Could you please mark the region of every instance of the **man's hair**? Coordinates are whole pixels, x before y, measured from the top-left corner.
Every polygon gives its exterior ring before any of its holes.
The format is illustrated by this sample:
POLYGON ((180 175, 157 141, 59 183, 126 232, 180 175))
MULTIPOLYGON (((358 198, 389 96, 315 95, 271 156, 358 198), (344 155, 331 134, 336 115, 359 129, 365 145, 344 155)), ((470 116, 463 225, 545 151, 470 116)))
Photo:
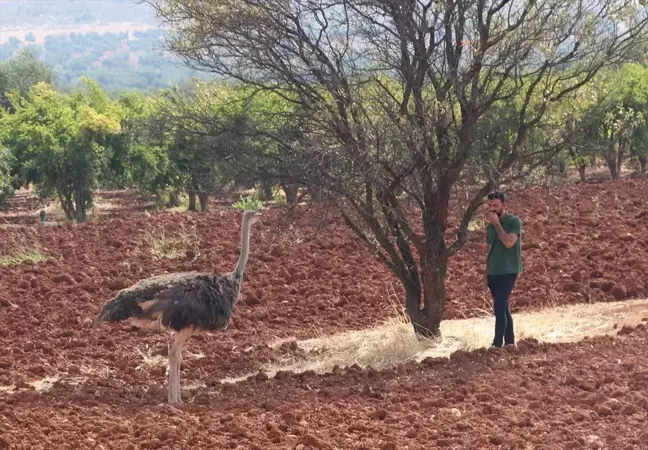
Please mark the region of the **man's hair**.
POLYGON ((499 191, 495 191, 488 194, 488 200, 491 200, 498 199, 503 203, 505 203, 506 199, 505 194, 499 191))

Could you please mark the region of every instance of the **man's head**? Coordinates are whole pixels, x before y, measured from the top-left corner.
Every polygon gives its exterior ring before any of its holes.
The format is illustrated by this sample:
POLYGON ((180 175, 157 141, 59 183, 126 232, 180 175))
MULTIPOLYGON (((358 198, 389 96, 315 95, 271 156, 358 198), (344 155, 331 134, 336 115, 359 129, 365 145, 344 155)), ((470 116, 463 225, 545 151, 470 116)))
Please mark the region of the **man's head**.
POLYGON ((505 196, 502 192, 496 191, 488 194, 488 207, 490 212, 494 212, 496 214, 500 217, 504 214, 505 208, 505 204, 506 200, 505 196))

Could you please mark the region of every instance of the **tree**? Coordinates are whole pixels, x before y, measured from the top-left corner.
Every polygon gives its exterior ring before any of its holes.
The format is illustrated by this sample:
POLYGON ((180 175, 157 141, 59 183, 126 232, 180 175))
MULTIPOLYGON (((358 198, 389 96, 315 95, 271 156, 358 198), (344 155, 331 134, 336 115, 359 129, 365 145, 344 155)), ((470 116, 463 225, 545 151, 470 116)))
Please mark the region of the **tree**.
POLYGON ((620 179, 622 166, 629 155, 640 156, 642 151, 642 138, 645 128, 644 113, 648 113, 648 79, 644 68, 630 63, 616 70, 601 72, 593 83, 585 89, 581 101, 572 104, 572 110, 566 123, 574 130, 570 148, 574 161, 578 162, 582 174, 585 166, 594 155, 601 155, 607 163, 612 179, 620 179))
POLYGON ((0 204, 4 203, 6 199, 12 195, 14 190, 12 184, 11 170, 13 161, 14 158, 9 149, 0 145, 0 204))
POLYGON ((641 174, 646 174, 648 170, 648 125, 645 120, 648 116, 648 69, 644 65, 636 64, 629 64, 624 66, 619 78, 624 82, 625 89, 624 102, 635 110, 643 115, 643 119, 633 131, 630 141, 630 155, 639 162, 641 174))
POLYGON ((268 182, 239 164, 231 163, 236 158, 245 158, 251 161, 259 161, 265 154, 276 152, 276 143, 249 132, 253 128, 262 128, 266 130, 276 130, 280 122, 272 119, 272 114, 281 111, 280 98, 272 94, 254 95, 254 90, 241 87, 234 88, 224 83, 195 80, 184 89, 172 89, 165 92, 163 106, 164 114, 168 126, 172 129, 174 145, 169 148, 169 156, 188 176, 189 210, 196 210, 195 198, 199 199, 202 211, 207 211, 209 195, 231 182, 242 182, 249 184, 268 182))
POLYGON ((269 133, 282 148, 282 163, 268 166, 265 173, 297 182, 332 199, 347 224, 399 278, 405 291, 405 307, 417 333, 437 336, 445 302, 445 279, 448 260, 466 241, 468 224, 489 191, 516 176, 514 168, 526 173, 542 159, 524 144, 530 130, 541 124, 548 106, 578 91, 605 65, 623 62, 637 51, 636 43, 646 37, 645 8, 611 0, 542 0, 526 2, 471 0, 436 2, 389 0, 296 0, 289 2, 277 0, 144 0, 153 5, 159 15, 173 30, 167 47, 191 67, 244 83, 251 88, 275 93, 294 105, 295 116, 291 120, 305 124, 300 140, 269 133), (483 124, 492 109, 509 102, 513 110, 504 143, 481 160, 476 154, 488 128, 483 124), (406 213, 397 195, 406 196, 421 209, 416 216, 406 213), (468 170, 480 175, 474 188, 464 183, 468 170), (458 215, 458 224, 451 223, 451 211, 458 215), (482 167, 469 167, 470 161, 481 161, 482 167), (446 241, 446 234, 454 234, 454 241, 446 241))
POLYGON ((0 63, 0 107, 4 106, 8 106, 6 94, 11 91, 17 90, 21 96, 25 95, 31 86, 39 82, 43 82, 52 85, 55 81, 55 77, 52 68, 40 60, 30 51, 23 50, 11 59, 7 61, 0 63))
POLYGON ((598 130, 603 138, 603 155, 608 165, 612 179, 617 180, 621 178, 621 171, 624 160, 628 153, 630 145, 630 139, 634 131, 644 123, 644 119, 641 113, 629 107, 625 107, 622 105, 616 105, 610 110, 606 111, 604 116, 598 122, 598 130))
POLYGON ((8 97, 16 109, 14 113, 0 112, 0 142, 10 147, 23 149, 26 157, 25 170, 34 170, 37 190, 42 197, 56 193, 67 218, 82 222, 86 220, 86 212, 92 204, 92 190, 95 186, 100 172, 105 169, 109 157, 106 145, 106 136, 120 132, 117 110, 97 84, 88 80, 84 80, 86 91, 78 91, 68 95, 59 94, 42 82, 29 89, 25 98, 21 100, 16 92, 8 97))

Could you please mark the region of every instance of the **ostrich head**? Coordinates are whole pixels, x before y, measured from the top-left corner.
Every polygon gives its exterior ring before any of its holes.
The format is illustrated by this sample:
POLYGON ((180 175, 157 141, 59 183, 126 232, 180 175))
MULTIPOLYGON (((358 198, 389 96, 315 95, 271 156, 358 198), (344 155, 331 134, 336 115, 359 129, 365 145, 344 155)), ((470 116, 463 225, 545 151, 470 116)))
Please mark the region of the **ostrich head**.
POLYGON ((253 210, 246 210, 243 214, 243 223, 244 223, 250 226, 259 221, 262 215, 261 213, 253 210))

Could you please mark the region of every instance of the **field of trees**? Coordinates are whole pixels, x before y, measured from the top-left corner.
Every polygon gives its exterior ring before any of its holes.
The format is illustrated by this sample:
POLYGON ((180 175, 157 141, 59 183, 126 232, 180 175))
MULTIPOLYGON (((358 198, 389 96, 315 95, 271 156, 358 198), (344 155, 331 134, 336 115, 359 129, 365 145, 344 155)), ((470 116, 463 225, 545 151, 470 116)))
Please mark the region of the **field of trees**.
MULTIPOLYGON (((210 2, 150 0, 170 29, 166 52, 217 77, 157 89, 162 79, 148 80, 151 91, 110 92, 110 81, 139 68, 163 72, 162 61, 138 53, 139 38, 74 36, 47 39, 42 53, 12 53, 0 66, 0 188, 5 229, 0 230, 5 255, 0 260, 0 306, 21 329, 0 334, 8 355, 0 360, 0 409, 11 432, 0 439, 0 448, 23 444, 78 448, 135 448, 130 436, 139 436, 141 448, 174 448, 177 427, 182 445, 200 448, 502 448, 639 449, 648 442, 643 424, 648 417, 645 316, 624 327, 624 316, 606 316, 605 331, 584 328, 581 335, 612 334, 573 344, 544 344, 537 340, 558 331, 521 335, 519 347, 490 351, 468 343, 471 328, 448 344, 443 333, 445 321, 473 318, 493 306, 483 287, 484 197, 496 188, 511 194, 511 210, 523 217, 524 272, 514 294, 514 313, 536 311, 539 324, 548 307, 598 303, 641 299, 648 295, 648 64, 648 16, 645 8, 603 0, 580 2, 544 0, 527 4, 474 1, 437 4, 345 1, 327 6, 308 0, 291 3, 221 0, 216 9, 210 2), (263 210, 263 220, 254 231, 249 273, 231 328, 217 336, 193 336, 183 368, 189 405, 185 410, 156 408, 164 396, 165 336, 120 325, 113 328, 96 325, 93 314, 116 292, 149 275, 186 270, 227 271, 236 259, 241 209, 263 210), (388 318, 397 322, 398 335, 370 345, 368 335, 337 335, 346 331, 363 332, 388 318), (36 226, 38 209, 55 204, 67 223, 36 226), (318 365, 337 346, 356 356, 375 345, 378 350, 361 364, 353 356, 318 365), (422 353, 445 345, 458 350, 444 358, 422 357, 422 353), (108 432, 106 417, 118 417, 117 432, 108 432), (81 68, 103 58, 93 73, 81 68), (66 420, 53 419, 55 410, 64 412, 66 420), (81 414, 90 424, 85 437, 81 414)), ((158 31, 136 35, 150 44, 158 31)))
POLYGON ((0 5, 0 14, 3 30, 14 30, 23 28, 44 29, 67 28, 80 25, 91 24, 99 25, 113 23, 140 23, 152 26, 157 24, 154 12, 147 4, 129 0, 1 0, 0 5))
POLYGON ((162 51, 163 39, 168 33, 164 30, 154 28, 143 31, 99 34, 95 32, 46 35, 43 44, 30 43, 30 34, 26 35, 23 40, 12 38, 0 46, 0 61, 5 61, 27 51, 53 68, 56 79, 56 84, 61 89, 69 90, 79 86, 82 77, 89 77, 95 80, 113 96, 124 91, 154 91, 168 86, 173 83, 182 84, 192 77, 206 78, 206 75, 182 66, 177 59, 169 56, 162 51))
POLYGON ((163 51, 163 43, 168 34, 166 30, 158 27, 152 9, 146 5, 125 1, 101 1, 95 2, 78 1, 56 2, 0 2, 0 14, 3 30, 0 42, 0 62, 16 56, 21 52, 28 51, 53 68, 59 89, 71 89, 78 86, 82 77, 89 77, 95 80, 113 96, 121 92, 134 90, 151 91, 167 87, 172 83, 183 83, 191 77, 207 77, 201 73, 183 66, 178 59, 163 51), (127 31, 109 31, 111 26, 116 30, 125 29, 127 31), (93 26, 102 31, 93 31, 93 26))

